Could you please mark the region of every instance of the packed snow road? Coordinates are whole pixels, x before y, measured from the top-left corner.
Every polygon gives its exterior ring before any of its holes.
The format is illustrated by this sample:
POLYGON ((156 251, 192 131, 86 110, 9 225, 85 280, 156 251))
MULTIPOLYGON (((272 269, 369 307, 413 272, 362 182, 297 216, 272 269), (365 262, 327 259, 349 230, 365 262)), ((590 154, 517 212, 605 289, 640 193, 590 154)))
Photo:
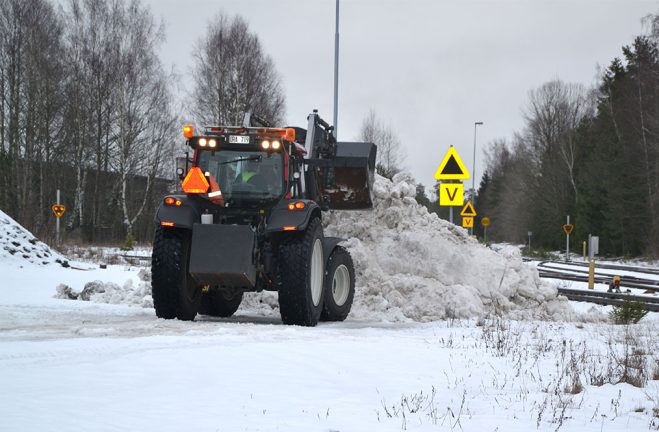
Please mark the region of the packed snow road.
MULTIPOLYGON (((589 370, 596 360, 603 371, 615 364, 607 342, 622 337, 619 330, 609 325, 491 320, 446 320, 429 323, 352 320, 309 328, 284 326, 272 308, 259 309, 252 302, 231 319, 200 318, 194 322, 156 319, 153 309, 135 304, 109 304, 54 298, 56 285, 63 282, 79 292, 88 280, 100 279, 139 288, 138 268, 111 266, 106 270, 77 271, 56 266, 4 266, 0 297, 0 406, 1 430, 116 431, 122 430, 161 431, 255 431, 486 430, 526 431, 530 429, 587 431, 646 430, 655 422, 652 412, 659 405, 659 383, 649 379, 643 389, 624 384, 589 385, 589 370), (582 376, 584 390, 574 394, 567 392, 575 373, 582 376), (573 357, 583 355, 583 369, 573 370, 573 357)), ((651 320, 639 328, 634 340, 648 352, 657 352, 656 327, 651 320)))

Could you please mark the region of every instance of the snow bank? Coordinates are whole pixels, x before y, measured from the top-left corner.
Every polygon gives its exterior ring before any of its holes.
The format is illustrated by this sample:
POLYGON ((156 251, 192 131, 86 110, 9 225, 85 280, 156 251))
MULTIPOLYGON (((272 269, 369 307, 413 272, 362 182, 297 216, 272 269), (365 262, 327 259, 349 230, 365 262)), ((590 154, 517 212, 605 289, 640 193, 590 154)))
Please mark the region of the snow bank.
POLYGON ((66 258, 50 249, 50 247, 37 239, 34 235, 19 224, 0 209, 0 261, 14 261, 21 264, 29 262, 33 264, 44 265, 54 263, 58 263, 62 264, 67 262, 66 258))
MULTIPOLYGON (((558 297, 555 286, 540 280, 537 270, 523 263, 518 249, 514 247, 500 248, 500 253, 488 248, 469 237, 466 230, 428 213, 426 208, 417 204, 415 199, 416 189, 413 177, 403 173, 396 176, 392 181, 377 175, 374 186, 374 209, 369 211, 336 211, 325 214, 325 235, 341 237, 347 239, 343 244, 351 253, 356 268, 356 293, 350 319, 386 321, 430 321, 449 318, 464 318, 502 316, 519 319, 543 319, 564 320, 575 319, 576 315, 564 297, 558 297)), ((57 288, 59 298, 75 298, 99 302, 135 304, 150 308, 150 272, 146 271, 141 276, 142 282, 136 286, 130 281, 121 287, 113 283, 93 282, 80 293, 71 292, 64 287, 57 288)), ((246 293, 238 313, 272 316, 278 315, 277 293, 258 293, 246 293)))
POLYGON ((523 319, 570 319, 575 315, 564 298, 557 298, 557 288, 540 280, 536 270, 524 264, 519 254, 511 253, 510 249, 497 253, 469 237, 466 230, 428 213, 426 208, 417 204, 415 199, 416 189, 414 179, 405 172, 394 177, 393 182, 377 175, 374 186, 374 210, 357 212, 335 211, 325 218, 325 235, 347 238, 343 244, 351 253, 356 269, 356 293, 351 317, 358 319, 429 321, 448 318, 463 318, 500 315, 523 319))
POLYGON ((70 286, 63 284, 59 284, 56 288, 56 293, 55 298, 64 299, 88 301, 98 303, 121 304, 137 305, 146 308, 152 308, 153 304, 151 292, 151 271, 141 270, 138 275, 141 281, 137 286, 129 279, 121 286, 113 282, 106 282, 97 280, 86 283, 82 291, 78 293, 73 290, 70 286))

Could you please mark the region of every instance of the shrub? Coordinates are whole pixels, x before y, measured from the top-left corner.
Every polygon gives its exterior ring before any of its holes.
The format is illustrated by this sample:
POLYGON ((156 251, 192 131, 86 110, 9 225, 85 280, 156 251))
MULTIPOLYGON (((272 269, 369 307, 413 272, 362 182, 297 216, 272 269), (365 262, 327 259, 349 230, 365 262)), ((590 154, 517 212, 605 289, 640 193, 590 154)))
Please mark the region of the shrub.
POLYGON ((625 299, 623 303, 618 306, 614 306, 612 311, 610 312, 610 316, 613 322, 617 324, 637 324, 641 319, 647 315, 648 311, 642 303, 625 299))
POLYGON ((136 240, 132 234, 128 234, 124 243, 120 248, 120 249, 125 251, 132 250, 136 244, 136 240))

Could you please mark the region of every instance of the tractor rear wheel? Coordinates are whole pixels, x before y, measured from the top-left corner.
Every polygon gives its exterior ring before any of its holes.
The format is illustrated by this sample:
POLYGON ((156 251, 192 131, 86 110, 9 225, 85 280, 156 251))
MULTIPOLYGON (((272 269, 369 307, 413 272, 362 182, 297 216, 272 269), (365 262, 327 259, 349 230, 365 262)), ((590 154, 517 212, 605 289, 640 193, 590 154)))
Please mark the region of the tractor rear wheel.
POLYGON ((323 287, 324 267, 323 244, 323 229, 319 218, 314 218, 309 224, 305 232, 296 234, 284 240, 279 247, 279 280, 281 284, 279 288, 279 304, 282 321, 286 324, 309 326, 315 326, 318 322, 323 305, 323 287))
POLYGON ((190 232, 181 230, 158 228, 156 229, 152 257, 152 294, 156 315, 160 318, 170 319, 177 318, 181 320, 193 320, 197 313, 201 296, 201 289, 189 274, 188 269, 191 241, 190 232))
POLYGON ((243 291, 235 291, 215 289, 212 289, 206 293, 202 294, 199 313, 215 317, 230 317, 236 312, 240 305, 243 298, 243 291))
POLYGON ((355 279, 354 266, 350 255, 347 250, 342 247, 337 246, 331 254, 328 260, 325 281, 324 307, 320 319, 323 321, 341 321, 345 320, 349 313, 351 308, 355 292, 355 279))

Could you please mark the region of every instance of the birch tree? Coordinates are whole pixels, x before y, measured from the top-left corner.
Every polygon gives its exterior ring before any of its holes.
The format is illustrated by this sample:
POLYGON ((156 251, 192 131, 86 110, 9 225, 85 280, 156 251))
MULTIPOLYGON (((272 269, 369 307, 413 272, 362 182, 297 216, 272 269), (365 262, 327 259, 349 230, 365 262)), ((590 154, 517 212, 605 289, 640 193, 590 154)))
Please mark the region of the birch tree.
POLYGON ((363 121, 359 135, 361 140, 367 142, 371 142, 377 145, 377 152, 376 169, 379 174, 387 178, 391 178, 402 169, 402 165, 405 159, 400 140, 395 132, 391 127, 384 124, 378 117, 372 108, 363 121))
POLYGON ((201 125, 241 125, 245 112, 252 112, 275 126, 283 121, 285 110, 285 100, 281 79, 276 70, 273 60, 265 53, 257 36, 251 32, 247 23, 241 16, 231 18, 224 14, 220 14, 208 24, 206 35, 199 40, 195 52, 195 61, 193 73, 194 85, 193 99, 189 101, 191 113, 201 125))
POLYGON ((127 238, 133 237, 133 226, 144 210, 150 196, 151 187, 156 176, 161 173, 163 165, 172 155, 171 151, 174 140, 174 132, 178 119, 172 114, 170 90, 168 82, 171 78, 165 75, 161 64, 156 54, 158 45, 164 36, 162 27, 157 26, 149 10, 141 6, 138 1, 133 1, 124 9, 117 13, 121 36, 116 47, 116 57, 121 59, 117 72, 118 82, 116 89, 116 150, 113 160, 113 165, 119 175, 120 203, 127 238), (144 189, 136 189, 137 181, 140 177, 145 183, 144 189))

